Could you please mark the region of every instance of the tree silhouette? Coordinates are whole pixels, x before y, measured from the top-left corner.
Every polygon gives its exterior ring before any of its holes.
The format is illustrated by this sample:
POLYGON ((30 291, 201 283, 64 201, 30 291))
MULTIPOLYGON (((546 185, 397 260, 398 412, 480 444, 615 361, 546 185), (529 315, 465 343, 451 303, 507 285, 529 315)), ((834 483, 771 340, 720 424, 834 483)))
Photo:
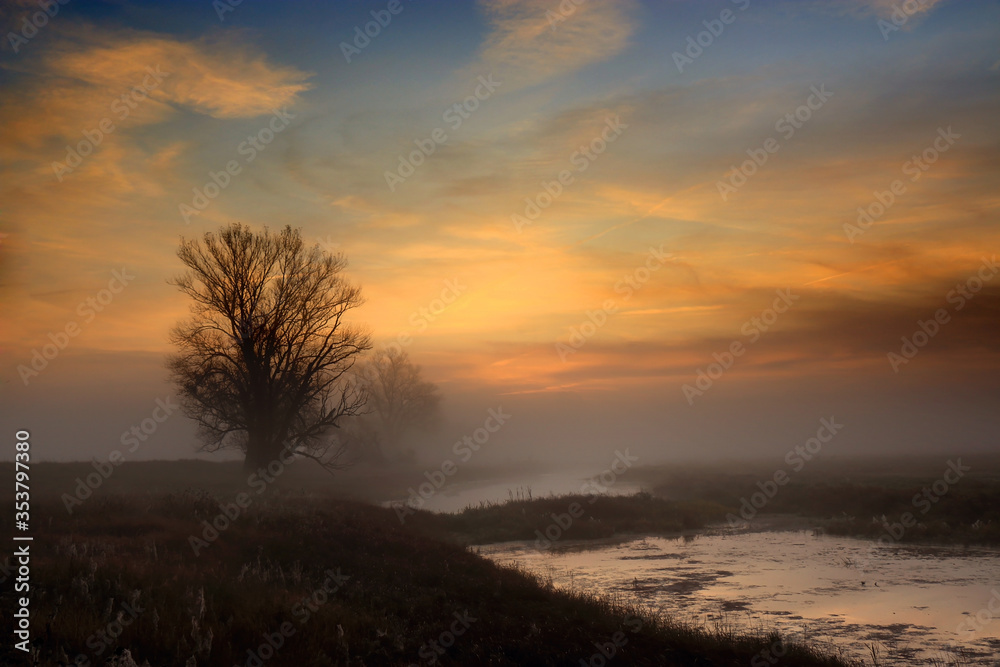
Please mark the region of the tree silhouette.
POLYGON ((204 452, 236 448, 244 453, 246 467, 252 470, 292 453, 313 459, 329 470, 346 467, 345 450, 340 439, 328 437, 344 418, 362 413, 366 398, 365 390, 350 380, 350 370, 359 354, 370 348, 369 335, 343 321, 346 313, 364 303, 359 288, 350 284, 344 276, 346 257, 304 245, 300 231, 287 226, 277 233, 254 231, 236 222, 198 240, 182 240, 177 255, 189 270, 170 282, 193 300, 191 318, 174 327, 170 339, 180 350, 167 361, 185 412, 197 422, 204 452))
POLYGON ((432 426, 439 418, 440 396, 436 385, 422 379, 421 368, 411 362, 406 352, 392 348, 379 350, 361 365, 358 375, 368 395, 368 403, 375 421, 382 445, 381 455, 383 459, 390 452, 398 454, 403 436, 412 429, 432 426))

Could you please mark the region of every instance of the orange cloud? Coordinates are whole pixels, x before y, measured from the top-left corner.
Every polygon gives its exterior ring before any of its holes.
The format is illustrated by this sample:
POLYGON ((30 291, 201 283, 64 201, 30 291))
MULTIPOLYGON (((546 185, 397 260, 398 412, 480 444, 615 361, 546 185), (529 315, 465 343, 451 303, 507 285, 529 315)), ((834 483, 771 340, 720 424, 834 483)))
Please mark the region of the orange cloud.
POLYGON ((172 255, 178 235, 174 225, 149 223, 169 217, 170 209, 160 203, 176 185, 178 164, 194 146, 194 141, 159 134, 159 126, 185 109, 217 118, 230 119, 256 116, 295 102, 308 87, 305 71, 274 64, 247 45, 204 40, 183 41, 145 32, 104 30, 76 25, 70 35, 65 26, 52 24, 53 42, 35 59, 25 60, 0 105, 0 121, 6 129, 1 148, 5 230, 13 241, 1 249, 5 265, 17 264, 19 270, 0 286, 7 297, 18 297, 20 313, 18 332, 4 332, 8 344, 31 346, 76 316, 73 311, 79 301, 101 287, 110 269, 143 266, 141 286, 130 287, 119 303, 85 332, 90 339, 110 348, 162 346, 162 337, 145 324, 155 321, 162 330, 164 317, 148 294, 161 291, 162 279, 173 270, 172 255), (82 160, 71 164, 67 145, 79 150, 82 160))
POLYGON ((170 74, 154 94, 155 98, 217 118, 243 118, 268 114, 273 110, 293 103, 297 96, 312 87, 305 81, 310 75, 295 68, 277 65, 258 54, 254 54, 244 45, 225 40, 213 43, 203 39, 188 42, 148 35, 126 33, 81 50, 67 51, 53 55, 49 65, 54 73, 112 90, 127 90, 145 77, 148 67, 159 68, 170 74))
MULTIPOLYGON (((71 39, 65 37, 48 51, 16 93, 7 96, 8 102, 0 108, 0 121, 9 131, 0 150, 6 160, 37 158, 39 149, 54 143, 83 139, 83 131, 94 131, 105 118, 118 129, 153 125, 165 121, 181 108, 218 118, 246 118, 270 113, 274 109, 295 103, 299 94, 309 89, 308 74, 295 68, 276 65, 242 45, 210 42, 203 40, 183 42, 146 33, 106 32, 87 28, 71 39)), ((114 142, 118 137, 108 134, 108 140, 114 142)))

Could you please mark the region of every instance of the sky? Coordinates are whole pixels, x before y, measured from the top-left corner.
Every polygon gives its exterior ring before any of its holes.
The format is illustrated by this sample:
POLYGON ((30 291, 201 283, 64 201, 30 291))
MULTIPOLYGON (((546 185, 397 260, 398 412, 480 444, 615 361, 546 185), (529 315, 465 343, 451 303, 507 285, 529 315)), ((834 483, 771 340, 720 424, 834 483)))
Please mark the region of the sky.
POLYGON ((177 396, 165 377, 168 331, 189 312, 184 296, 166 282, 181 272, 177 244, 229 224, 301 228, 306 240, 348 257, 348 277, 362 286, 367 303, 353 314, 380 346, 398 343, 442 390, 447 424, 424 445, 430 462, 499 407, 513 416, 482 451, 480 461, 609 462, 627 446, 645 462, 778 456, 814 436, 824 417, 845 424, 823 454, 998 451, 999 226, 1000 4, 969 0, 694 1, 500 0, 489 2, 67 2, 43 17, 37 1, 2 3, 0 137, 0 434, 31 428, 37 455, 46 460, 87 460, 122 448, 121 435, 145 420, 152 431, 126 459, 194 457, 194 428, 178 410, 155 422, 177 396))

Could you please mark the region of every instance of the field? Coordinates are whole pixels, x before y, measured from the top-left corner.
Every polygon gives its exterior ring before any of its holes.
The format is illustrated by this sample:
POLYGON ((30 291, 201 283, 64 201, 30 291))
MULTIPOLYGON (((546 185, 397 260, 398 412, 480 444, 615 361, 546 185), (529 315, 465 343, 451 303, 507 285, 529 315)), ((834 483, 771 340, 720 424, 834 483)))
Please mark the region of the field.
MULTIPOLYGON (((124 465, 69 513, 63 494, 94 469, 84 464, 40 464, 33 467, 33 489, 31 553, 33 664, 126 665, 572 665, 601 664, 611 656, 618 665, 748 665, 755 656, 783 652, 788 665, 846 665, 800 646, 785 646, 766 632, 744 636, 723 628, 709 630, 673 623, 610 596, 599 598, 553 589, 545 580, 480 558, 466 545, 471 542, 530 537, 573 503, 585 503, 595 520, 581 520, 567 530, 566 537, 594 537, 623 532, 689 530, 718 517, 723 508, 709 504, 667 501, 644 494, 620 498, 567 497, 519 500, 475 508, 451 517, 418 512, 401 522, 392 509, 302 490, 303 479, 289 475, 260 494, 241 486, 239 466, 183 462, 124 465), (213 490, 193 489, 200 480, 213 490)), ((6 644, 4 664, 29 664, 29 660, 6 644)), ((2 609, 14 609, 13 592, 5 586, 2 609)), ((0 522, 12 533, 11 516, 0 522)))
POLYGON ((727 472, 722 466, 654 467, 637 472, 654 495, 670 499, 716 503, 727 508, 733 518, 750 523, 769 514, 793 514, 806 518, 829 533, 876 539, 882 537, 895 542, 1000 545, 1000 457, 992 454, 975 454, 966 456, 916 457, 905 459, 815 460, 797 473, 780 464, 776 469, 756 461, 727 469, 741 469, 740 473, 727 472), (787 481, 779 486, 774 480, 776 470, 786 470, 787 481))

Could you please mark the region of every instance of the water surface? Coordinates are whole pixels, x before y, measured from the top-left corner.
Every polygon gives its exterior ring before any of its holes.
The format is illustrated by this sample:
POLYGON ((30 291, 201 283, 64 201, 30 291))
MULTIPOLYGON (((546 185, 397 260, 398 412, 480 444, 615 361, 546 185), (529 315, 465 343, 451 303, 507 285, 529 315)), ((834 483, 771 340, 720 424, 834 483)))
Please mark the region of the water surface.
POLYGON ((871 660, 866 645, 876 643, 884 664, 917 665, 949 664, 978 665, 1000 665, 1000 552, 988 549, 896 546, 878 547, 867 541, 799 531, 740 533, 723 530, 680 538, 638 538, 602 543, 559 543, 549 551, 540 551, 531 543, 510 543, 480 547, 482 554, 504 564, 513 561, 528 570, 552 579, 554 586, 627 596, 673 618, 712 628, 733 625, 746 629, 778 628, 784 636, 824 645, 828 651, 871 660))

